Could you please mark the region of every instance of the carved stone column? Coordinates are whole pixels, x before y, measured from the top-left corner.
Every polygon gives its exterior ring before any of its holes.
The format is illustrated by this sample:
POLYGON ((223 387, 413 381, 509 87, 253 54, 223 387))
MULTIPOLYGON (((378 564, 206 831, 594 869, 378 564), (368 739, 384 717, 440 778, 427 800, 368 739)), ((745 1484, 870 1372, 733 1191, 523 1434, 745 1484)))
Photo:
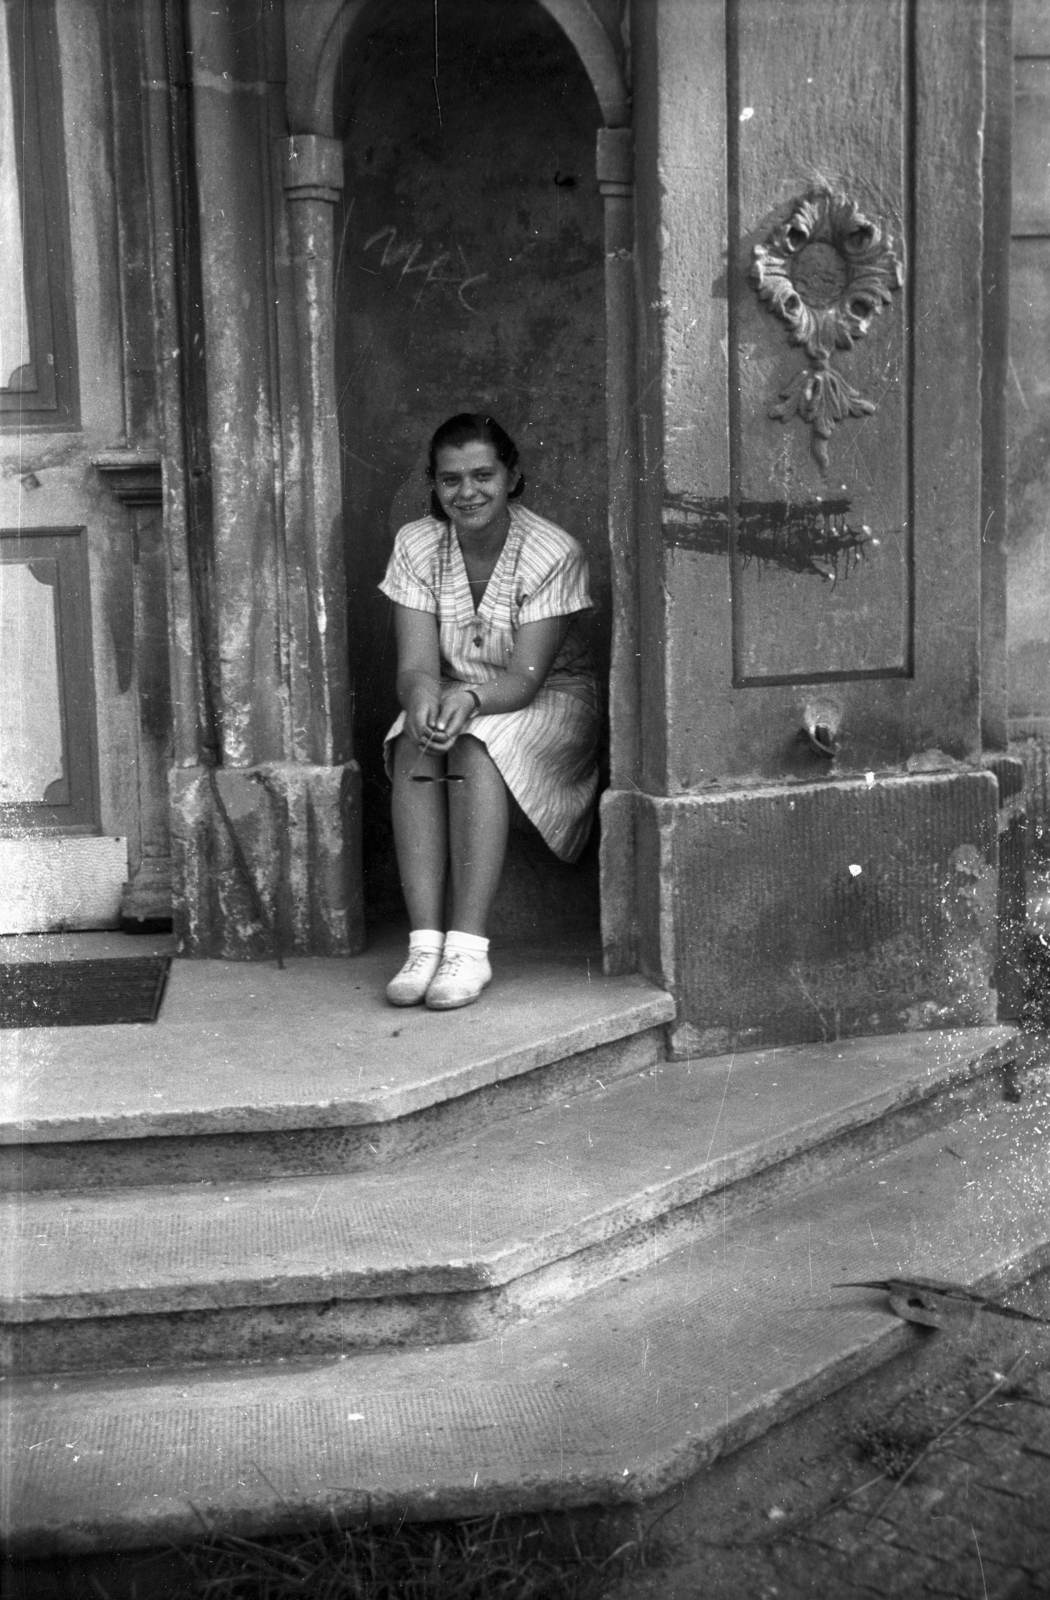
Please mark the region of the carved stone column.
POLYGON ((135 755, 138 804, 138 828, 129 835, 130 877, 121 894, 121 920, 134 926, 169 921, 172 916, 171 845, 167 773, 172 748, 172 703, 168 653, 168 591, 162 516, 162 476, 159 452, 122 449, 95 455, 93 465, 129 514, 132 544, 133 582, 133 628, 127 646, 130 673, 138 707, 135 755))
POLYGON ((637 611, 634 536, 637 453, 632 405, 635 361, 635 316, 633 138, 630 128, 601 128, 597 137, 597 178, 604 203, 606 332, 606 397, 609 469, 609 508, 614 602, 612 671, 615 707, 612 732, 611 773, 614 787, 634 777, 637 761, 638 717, 637 611))
POLYGON ((333 209, 344 183, 342 142, 310 133, 279 140, 283 189, 286 197, 297 340, 296 371, 298 402, 302 580, 308 600, 303 651, 294 658, 312 690, 307 717, 293 717, 292 738, 296 756, 330 765, 348 758, 350 747, 346 629, 346 580, 334 359, 335 323, 334 296, 333 209))
POLYGON ((636 347, 635 336, 634 179, 633 134, 629 128, 600 128, 597 137, 597 176, 605 207, 606 391, 609 483, 609 527, 613 605, 609 703, 611 784, 601 801, 601 906, 606 969, 612 972, 633 971, 636 965, 633 854, 634 820, 634 784, 637 777, 639 738, 639 667, 636 532, 636 497, 638 458, 634 407, 636 347))

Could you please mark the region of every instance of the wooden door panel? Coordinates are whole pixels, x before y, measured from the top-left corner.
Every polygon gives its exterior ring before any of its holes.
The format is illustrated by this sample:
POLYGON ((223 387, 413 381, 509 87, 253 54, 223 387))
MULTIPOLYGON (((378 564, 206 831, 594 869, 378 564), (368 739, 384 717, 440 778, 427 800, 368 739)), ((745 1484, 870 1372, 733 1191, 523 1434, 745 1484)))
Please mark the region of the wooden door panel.
POLYGON ((94 742, 95 714, 86 554, 83 529, 0 530, 0 651, 4 673, 4 703, 0 721, 0 833, 24 834, 39 829, 94 833, 99 826, 97 769, 94 742))

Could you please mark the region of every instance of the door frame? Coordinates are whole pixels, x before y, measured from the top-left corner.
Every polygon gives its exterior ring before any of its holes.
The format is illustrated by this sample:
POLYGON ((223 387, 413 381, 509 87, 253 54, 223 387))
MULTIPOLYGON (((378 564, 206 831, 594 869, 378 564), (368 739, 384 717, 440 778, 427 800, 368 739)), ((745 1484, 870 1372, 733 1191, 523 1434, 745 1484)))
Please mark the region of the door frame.
MULTIPOLYGON (((593 88, 602 118, 597 137, 596 174, 604 211, 607 477, 612 627, 609 685, 610 785, 614 791, 634 791, 639 778, 641 678, 637 545, 638 440, 634 162, 630 96, 623 40, 603 26, 586 0, 538 0, 574 48, 593 88)), ((280 142, 281 173, 294 282, 294 310, 283 315, 298 319, 298 337, 281 344, 296 349, 302 458, 308 464, 304 500, 337 515, 326 526, 343 526, 339 452, 309 448, 331 433, 337 409, 331 338, 335 326, 334 209, 342 188, 342 142, 335 137, 334 110, 338 70, 367 12, 371 0, 285 0, 288 138, 280 142)), ((633 903, 634 863, 633 832, 615 824, 602 848, 601 899, 607 970, 628 971, 635 965, 633 916, 623 921, 622 911, 633 903)))

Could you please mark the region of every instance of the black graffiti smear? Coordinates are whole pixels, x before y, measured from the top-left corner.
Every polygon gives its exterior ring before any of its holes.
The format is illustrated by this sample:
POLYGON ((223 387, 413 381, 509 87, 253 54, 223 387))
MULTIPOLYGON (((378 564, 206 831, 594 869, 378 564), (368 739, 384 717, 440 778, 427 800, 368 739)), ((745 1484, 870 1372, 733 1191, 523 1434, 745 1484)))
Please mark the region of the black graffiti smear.
POLYGON ((695 498, 682 495, 667 495, 664 500, 663 519, 663 537, 666 545, 707 554, 728 555, 730 551, 730 530, 728 498, 695 498))
POLYGON ((843 498, 795 505, 785 502, 741 502, 738 512, 737 549, 746 565, 755 560, 762 564, 769 563, 790 571, 818 575, 825 581, 836 582, 840 574, 846 578, 864 556, 872 535, 870 529, 852 527, 848 520, 851 500, 843 498))
MULTIPOLYGON (((875 541, 870 529, 849 524, 850 499, 843 498, 795 503, 783 501, 739 501, 737 508, 736 550, 746 567, 752 560, 790 571, 817 576, 826 582, 836 582, 840 575, 847 578, 875 541)), ((729 505, 727 498, 702 499, 679 495, 666 497, 663 534, 668 545, 714 554, 728 554, 731 548, 729 505)))

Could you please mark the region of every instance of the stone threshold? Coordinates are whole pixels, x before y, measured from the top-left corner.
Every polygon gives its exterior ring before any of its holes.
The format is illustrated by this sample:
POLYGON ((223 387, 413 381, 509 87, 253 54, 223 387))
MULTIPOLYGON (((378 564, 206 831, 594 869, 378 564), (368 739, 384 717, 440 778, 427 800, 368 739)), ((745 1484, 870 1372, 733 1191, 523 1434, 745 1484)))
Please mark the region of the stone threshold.
POLYGON ((288 959, 282 972, 275 964, 176 960, 156 1024, 0 1031, 0 1144, 17 1146, 253 1133, 383 1124, 666 1022, 675 1016, 672 998, 639 977, 604 977, 599 951, 575 946, 496 950, 494 981, 477 1005, 446 1013, 388 1006, 382 991, 403 955, 399 946, 384 940, 357 958, 288 959))

